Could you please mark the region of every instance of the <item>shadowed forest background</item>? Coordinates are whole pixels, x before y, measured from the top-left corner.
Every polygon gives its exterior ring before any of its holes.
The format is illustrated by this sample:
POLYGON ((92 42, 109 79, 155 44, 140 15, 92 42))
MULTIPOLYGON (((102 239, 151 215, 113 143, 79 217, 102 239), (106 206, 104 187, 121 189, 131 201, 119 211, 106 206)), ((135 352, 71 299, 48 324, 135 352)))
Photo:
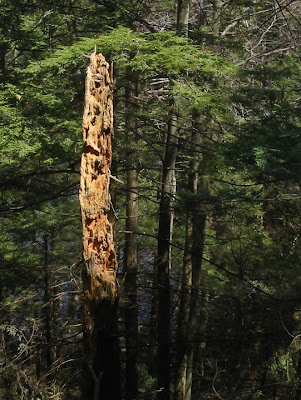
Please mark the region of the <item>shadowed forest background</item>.
POLYGON ((301 273, 300 256, 301 94, 300 73, 301 4, 296 0, 40 0, 0 0, 0 391, 2 400, 131 400, 137 399, 180 400, 301 400, 301 273), (106 338, 108 345, 98 361, 88 358, 84 342, 82 273, 84 269, 79 192, 85 77, 90 55, 96 48, 114 67, 114 131, 112 149, 110 218, 113 223, 118 264, 117 295, 111 310, 114 316, 106 338))

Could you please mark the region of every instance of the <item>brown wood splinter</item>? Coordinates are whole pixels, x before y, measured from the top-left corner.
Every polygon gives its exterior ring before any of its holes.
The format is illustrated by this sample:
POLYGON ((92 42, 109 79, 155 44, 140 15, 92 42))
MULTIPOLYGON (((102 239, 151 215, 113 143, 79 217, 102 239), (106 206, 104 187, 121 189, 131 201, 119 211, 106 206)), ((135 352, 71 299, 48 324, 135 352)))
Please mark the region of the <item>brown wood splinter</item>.
MULTIPOLYGON (((84 261, 83 282, 84 297, 83 302, 83 325, 86 360, 97 376, 102 376, 100 392, 104 395, 109 388, 105 388, 110 383, 113 366, 112 358, 116 352, 116 341, 114 337, 114 327, 117 292, 116 276, 118 265, 114 245, 113 230, 109 215, 111 202, 109 188, 111 176, 110 172, 112 155, 111 143, 113 128, 113 98, 112 89, 113 83, 112 68, 101 54, 92 53, 90 57, 90 64, 87 70, 86 80, 85 101, 83 120, 83 152, 81 162, 81 172, 79 197, 80 201, 83 231, 83 257, 84 261)), ((90 376, 92 385, 94 376, 90 376)))

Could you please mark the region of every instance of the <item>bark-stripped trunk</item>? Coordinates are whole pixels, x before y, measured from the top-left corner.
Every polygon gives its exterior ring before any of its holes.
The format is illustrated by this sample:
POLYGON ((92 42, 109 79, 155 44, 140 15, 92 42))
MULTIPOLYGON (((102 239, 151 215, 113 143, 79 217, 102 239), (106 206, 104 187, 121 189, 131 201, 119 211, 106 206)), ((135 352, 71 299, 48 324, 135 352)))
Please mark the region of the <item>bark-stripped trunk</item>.
POLYGON ((163 168, 162 185, 159 212, 158 245, 157 262, 158 304, 158 399, 163 400, 168 400, 170 396, 170 346, 171 342, 170 337, 170 291, 169 272, 171 264, 171 244, 173 228, 173 217, 174 219, 173 205, 176 188, 175 167, 178 142, 178 120, 176 107, 173 108, 169 122, 163 168))
POLYGON ((83 120, 83 140, 84 144, 81 165, 80 191, 79 195, 81 207, 83 231, 83 257, 84 261, 83 282, 84 295, 83 300, 83 324, 86 368, 88 372, 83 385, 83 400, 89 400, 115 400, 120 399, 118 339, 116 332, 116 323, 117 294, 116 275, 118 266, 114 246, 112 223, 109 218, 109 213, 111 204, 109 191, 112 150, 111 149, 111 138, 113 130, 113 103, 112 86, 113 82, 112 69, 101 54, 93 53, 90 57, 90 64, 87 70, 85 101, 83 120))
POLYGON ((138 310, 137 287, 138 259, 137 253, 138 249, 137 244, 138 214, 138 182, 137 155, 135 149, 137 127, 135 120, 135 109, 136 109, 134 97, 138 96, 137 82, 133 82, 131 75, 128 73, 128 87, 126 91, 127 113, 126 119, 127 137, 127 142, 128 148, 126 154, 127 180, 127 195, 126 218, 125 248, 124 255, 125 282, 124 283, 125 311, 126 349, 126 380, 125 384, 126 394, 126 400, 136 399, 138 395, 138 370, 137 366, 138 348, 138 310))

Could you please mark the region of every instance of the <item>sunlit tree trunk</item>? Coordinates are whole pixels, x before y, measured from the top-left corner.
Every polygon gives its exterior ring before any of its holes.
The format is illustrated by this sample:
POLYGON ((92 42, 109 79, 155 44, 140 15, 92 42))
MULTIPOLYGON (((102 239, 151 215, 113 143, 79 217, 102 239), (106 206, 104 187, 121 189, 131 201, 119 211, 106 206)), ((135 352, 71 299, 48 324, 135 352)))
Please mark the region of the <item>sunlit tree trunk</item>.
POLYGON ((218 37, 220 32, 221 13, 222 9, 222 4, 221 0, 214 0, 213 3, 213 23, 212 27, 213 29, 213 33, 215 37, 218 37))
POLYGON ((113 82, 112 69, 101 54, 93 53, 90 57, 90 63, 87 70, 85 102, 83 121, 83 137, 84 145, 81 163, 80 198, 83 232, 83 257, 84 261, 83 282, 83 321, 85 370, 89 372, 85 374, 82 395, 83 400, 115 400, 120 399, 120 375, 118 337, 116 332, 117 320, 117 292, 116 275, 118 267, 114 245, 112 224, 109 217, 111 204, 109 192, 111 160, 112 156, 111 139, 113 128, 113 103, 112 86, 113 82))
POLYGON ((189 18, 190 0, 178 0, 177 7, 178 7, 177 12, 177 32, 179 36, 183 36, 188 37, 188 26, 189 18))

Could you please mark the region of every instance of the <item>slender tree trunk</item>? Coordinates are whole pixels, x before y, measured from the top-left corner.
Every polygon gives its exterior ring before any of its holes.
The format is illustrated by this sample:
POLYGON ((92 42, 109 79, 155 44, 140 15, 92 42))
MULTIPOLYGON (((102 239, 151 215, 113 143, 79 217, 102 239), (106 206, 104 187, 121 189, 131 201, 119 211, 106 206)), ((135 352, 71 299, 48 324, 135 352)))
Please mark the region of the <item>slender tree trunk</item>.
POLYGON ((75 41, 78 37, 77 30, 77 26, 76 19, 74 14, 73 5, 73 0, 67 0, 65 3, 65 14, 68 15, 69 15, 69 17, 66 22, 66 24, 68 28, 68 30, 72 36, 72 37, 75 41))
POLYGON ((83 137, 84 145, 81 163, 80 198, 83 232, 83 257, 84 261, 83 282, 83 313, 84 353, 86 364, 84 378, 82 396, 83 400, 120 400, 120 373, 118 339, 116 331, 117 325, 117 290, 116 277, 118 266, 114 245, 112 224, 109 218, 109 213, 111 204, 109 191, 111 160, 112 156, 111 139, 113 128, 113 103, 112 86, 113 82, 112 69, 101 54, 93 53, 90 57, 90 64, 87 71, 86 84, 85 104, 83 120, 83 137))
MULTIPOLYGON (((298 354, 298 359, 296 369, 296 374, 298 378, 298 382, 300 380, 301 374, 301 358, 299 352, 298 354)), ((295 392, 295 400, 301 400, 301 391, 300 384, 297 384, 297 386, 295 392)))
POLYGON ((189 18, 190 0, 178 0, 177 7, 178 7, 177 12, 177 34, 180 36, 188 37, 188 26, 189 18))
POLYGON ((208 183, 206 179, 199 179, 199 172, 201 168, 204 175, 206 170, 206 158, 204 155, 202 160, 198 151, 201 140, 201 135, 199 127, 200 120, 200 116, 195 116, 193 126, 191 142, 194 156, 190 166, 190 172, 188 182, 188 189, 191 195, 194 199, 191 204, 187 205, 187 218, 186 227, 185 250, 183 264, 183 268, 181 298, 177 339, 178 343, 178 355, 175 379, 175 400, 190 400, 191 396, 193 372, 193 357, 195 338, 198 325, 198 320, 199 316, 197 310, 202 273, 201 266, 203 252, 204 234, 207 213, 201 201, 208 195, 208 183))
POLYGON ((213 3, 213 33, 215 37, 218 37, 220 32, 220 20, 222 4, 221 0, 214 0, 213 3))
POLYGON ((136 137, 136 129, 134 117, 135 108, 133 95, 137 96, 137 82, 133 83, 129 76, 129 86, 126 91, 127 111, 127 116, 126 127, 128 132, 127 137, 128 150, 126 154, 127 178, 127 194, 126 217, 125 249, 124 258, 125 280, 124 286, 125 306, 126 353, 126 400, 136 399, 138 395, 138 371, 137 367, 138 347, 138 310, 137 287, 138 259, 137 254, 138 250, 137 245, 138 213, 138 182, 137 155, 135 149, 136 137))
POLYGON ((7 66, 6 59, 9 48, 9 44, 4 41, 2 42, 0 42, 0 82, 4 82, 6 78, 7 72, 7 66))
POLYGON ((206 19, 206 15, 205 10, 206 0, 199 0, 199 19, 198 28, 202 27, 200 26, 205 26, 207 22, 206 19))
POLYGON ((57 281, 55 281, 56 284, 54 285, 52 290, 53 294, 52 313, 52 339, 53 343, 52 348, 53 363, 55 363, 59 354, 58 349, 57 343, 58 339, 58 329, 59 319, 60 297, 60 289, 58 285, 57 286, 57 281))
MULTIPOLYGON (((200 121, 200 117, 195 117, 195 122, 193 128, 191 141, 194 152, 194 156, 191 162, 190 171, 188 182, 188 190, 195 199, 192 204, 187 205, 187 218, 186 227, 185 250, 183 265, 182 285, 178 332, 178 359, 176 371, 175 394, 175 400, 189 400, 191 397, 193 362, 193 354, 195 335, 197 324, 197 308, 198 294, 200 285, 201 263, 203 248, 203 236, 206 218, 206 214, 202 211, 201 207, 198 203, 197 195, 199 183, 199 170, 201 159, 198 149, 201 139, 201 134, 198 126, 200 121)), ((199 190, 203 188, 201 183, 199 190)))
MULTIPOLYGON (((194 224, 193 215, 193 206, 189 204, 186 206, 187 210, 185 245, 183 264, 182 283, 179 316, 177 338, 177 361, 175 377, 175 400, 181 400, 185 399, 188 360, 188 341, 189 319, 192 281, 192 258, 193 228, 194 224)), ((198 153, 194 152, 194 156, 190 166, 190 171, 188 179, 188 190, 192 195, 196 195, 198 183, 198 172, 200 161, 200 157, 198 153)), ((193 130, 191 142, 193 152, 200 141, 200 133, 198 128, 193 127, 193 130)))
MULTIPOLYGON (((152 376, 155 377, 158 375, 158 315, 158 282, 157 284, 158 276, 158 263, 154 262, 153 270, 152 289, 152 294, 150 316, 149 343, 150 349, 149 371, 152 376)), ((155 255, 155 261, 157 258, 155 255)))
POLYGON ((158 399, 163 400, 168 400, 170 396, 170 306, 170 291, 169 272, 171 264, 171 245, 173 226, 173 217, 174 219, 173 205, 176 188, 175 168, 178 140, 178 118, 176 110, 177 106, 172 109, 168 127, 165 154, 163 164, 162 186, 159 210, 158 244, 157 261, 158 305, 158 399))
POLYGON ((187 361, 186 380, 184 400, 190 400, 191 396, 193 372, 193 356, 196 339, 196 335, 199 315, 197 311, 197 306, 201 281, 201 264, 203 249, 204 233, 206 217, 206 212, 196 212, 194 218, 196 222, 193 231, 193 242, 196 244, 192 246, 192 252, 197 254, 198 260, 192 260, 192 282, 190 308, 188 324, 187 339, 187 361))
POLYGON ((204 364, 206 345, 206 339, 208 324, 208 311, 209 293, 206 282, 205 276, 202 282, 202 292, 200 304, 200 310, 199 323, 197 331, 198 341, 193 364, 194 366, 194 371, 196 371, 192 384, 192 393, 198 393, 200 396, 202 384, 201 386, 203 377, 205 376, 205 369, 204 364))
POLYGON ((295 314, 294 319, 296 324, 294 335, 294 341, 296 341, 296 364, 295 368, 296 378, 295 400, 301 400, 301 388, 300 384, 301 376, 301 357, 300 342, 299 331, 300 333, 301 324, 298 318, 295 317, 300 313, 297 311, 298 314, 295 314))
POLYGON ((182 283, 180 297, 180 305, 178 323, 177 329, 176 348, 177 360, 175 374, 175 400, 183 400, 184 398, 186 383, 187 361, 187 333, 189 316, 191 288, 192 282, 191 280, 192 276, 192 261, 191 257, 192 251, 192 236, 193 228, 191 215, 187 215, 185 242, 185 247, 183 263, 182 283))
MULTIPOLYGON (((158 400, 168 400, 170 397, 170 365, 171 361, 170 348, 171 339, 170 326, 170 290, 169 271, 171 267, 171 243, 172 239, 174 214, 173 207, 173 203, 176 192, 176 179, 175 170, 178 142, 178 115, 179 103, 177 99, 174 99, 174 105, 171 111, 171 116, 169 122, 164 160, 163 165, 162 183, 159 212, 158 247, 157 261, 158 293, 158 400)), ((188 36, 188 25, 190 0, 178 0, 177 7, 177 34, 181 36, 188 36)))
POLYGON ((202 49, 206 44, 205 41, 204 34, 202 31, 202 27, 206 25, 207 23, 207 17, 205 9, 206 9, 206 0, 199 0, 198 3, 199 9, 198 20, 198 24, 197 31, 198 41, 200 44, 202 49))
MULTIPOLYGON (((190 400, 191 398, 192 381, 193 371, 193 360, 194 346, 198 323, 199 314, 197 309, 200 289, 201 289, 202 277, 202 260, 204 244, 204 237, 207 213, 206 204, 203 203, 208 196, 209 190, 209 181, 203 176, 199 181, 199 186, 198 191, 199 197, 198 201, 199 203, 196 207, 193 214, 193 232, 192 255, 192 277, 191 300, 188 326, 189 328, 187 338, 188 343, 187 370, 186 381, 185 400, 190 400)), ((202 171, 205 176, 207 167, 207 162, 203 157, 202 164, 202 171)))
POLYGON ((44 280, 45 284, 44 291, 44 301, 45 323, 46 347, 46 358, 47 374, 48 380, 52 380, 52 375, 51 370, 54 358, 53 350, 52 325, 52 290, 52 280, 51 267, 49 263, 49 237, 46 233, 44 236, 44 280))

